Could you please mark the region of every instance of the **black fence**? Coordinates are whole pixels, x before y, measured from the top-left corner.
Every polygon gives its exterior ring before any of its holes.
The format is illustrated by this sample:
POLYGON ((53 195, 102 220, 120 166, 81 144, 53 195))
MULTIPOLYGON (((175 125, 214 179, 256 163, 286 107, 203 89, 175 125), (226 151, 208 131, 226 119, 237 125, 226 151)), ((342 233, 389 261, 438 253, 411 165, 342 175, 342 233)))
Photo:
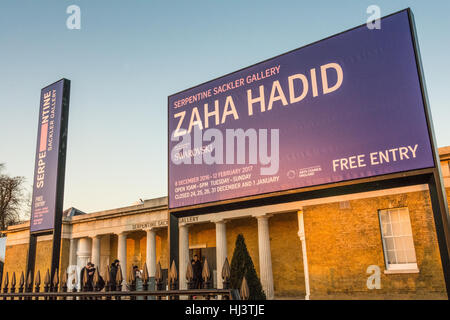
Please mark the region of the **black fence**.
POLYGON ((222 271, 223 289, 212 288, 212 280, 207 261, 204 262, 202 273, 202 288, 195 287, 199 284, 194 279, 192 264, 188 264, 186 272, 187 290, 178 290, 178 277, 175 264, 173 261, 166 281, 164 281, 160 263, 157 264, 155 276, 155 290, 150 290, 150 280, 146 264, 144 266, 142 276, 138 276, 132 270, 129 274, 129 282, 124 282, 120 265, 113 280, 108 266, 103 279, 96 268, 92 277, 88 277, 88 270, 84 269, 78 290, 75 280, 72 284, 72 289, 68 289, 68 274, 64 272, 60 282, 57 270, 52 280, 48 269, 46 273, 41 292, 41 276, 38 270, 34 279, 29 271, 26 280, 23 271, 17 284, 15 272, 9 277, 8 273, 0 277, 0 300, 159 300, 198 299, 209 300, 213 299, 232 300, 249 299, 249 289, 245 277, 243 278, 240 290, 230 288, 230 266, 226 258, 222 271), (138 280, 140 285, 137 290, 138 280))

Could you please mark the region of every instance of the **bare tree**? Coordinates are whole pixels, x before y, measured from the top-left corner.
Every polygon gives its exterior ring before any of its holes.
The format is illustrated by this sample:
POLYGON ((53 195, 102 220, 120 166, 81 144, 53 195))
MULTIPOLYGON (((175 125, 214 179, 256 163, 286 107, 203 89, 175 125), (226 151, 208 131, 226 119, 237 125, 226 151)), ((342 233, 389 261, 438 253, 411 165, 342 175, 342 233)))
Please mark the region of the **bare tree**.
POLYGON ((2 173, 4 168, 4 164, 0 164, 0 230, 5 230, 10 225, 18 222, 20 218, 20 209, 22 204, 24 200, 22 184, 26 178, 20 176, 14 177, 10 177, 9 175, 2 173))
POLYGON ((29 188, 26 193, 24 200, 25 201, 24 205, 23 214, 21 218, 24 220, 29 220, 30 218, 32 206, 32 199, 33 185, 30 185, 29 188))

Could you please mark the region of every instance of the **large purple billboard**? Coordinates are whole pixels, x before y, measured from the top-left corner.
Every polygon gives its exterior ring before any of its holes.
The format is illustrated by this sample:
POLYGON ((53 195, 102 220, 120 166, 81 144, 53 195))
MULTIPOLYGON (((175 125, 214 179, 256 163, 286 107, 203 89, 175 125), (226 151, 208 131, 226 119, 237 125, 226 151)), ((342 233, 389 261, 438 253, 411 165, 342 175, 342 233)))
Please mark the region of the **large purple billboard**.
POLYGON ((370 29, 364 25, 173 95, 168 98, 169 118, 169 209, 286 190, 426 168, 434 166, 409 17, 406 10, 381 19, 381 29, 370 29))
POLYGON ((59 174, 64 171, 65 161, 65 147, 67 128, 67 114, 63 120, 63 100, 69 98, 63 96, 68 89, 69 83, 65 78, 46 87, 41 90, 39 116, 37 141, 34 178, 30 227, 30 232, 37 232, 50 230, 55 227, 55 214, 62 214, 62 198, 64 177, 59 174))

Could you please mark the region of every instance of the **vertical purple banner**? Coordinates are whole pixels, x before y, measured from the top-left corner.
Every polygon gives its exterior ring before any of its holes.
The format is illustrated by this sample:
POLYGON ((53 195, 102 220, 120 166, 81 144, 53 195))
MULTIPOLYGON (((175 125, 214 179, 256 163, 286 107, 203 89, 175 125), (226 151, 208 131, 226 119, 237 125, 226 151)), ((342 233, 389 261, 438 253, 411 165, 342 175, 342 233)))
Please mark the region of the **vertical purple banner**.
MULTIPOLYGON (((63 102, 64 88, 67 80, 63 79, 46 87, 41 90, 39 116, 34 178, 30 227, 30 232, 39 232, 53 229, 55 226, 55 216, 57 209, 58 200, 62 203, 62 199, 58 199, 58 175, 61 157, 60 147, 61 131, 65 131, 67 126, 67 121, 62 125, 63 102)), ((65 151, 63 158, 65 163, 65 151)))

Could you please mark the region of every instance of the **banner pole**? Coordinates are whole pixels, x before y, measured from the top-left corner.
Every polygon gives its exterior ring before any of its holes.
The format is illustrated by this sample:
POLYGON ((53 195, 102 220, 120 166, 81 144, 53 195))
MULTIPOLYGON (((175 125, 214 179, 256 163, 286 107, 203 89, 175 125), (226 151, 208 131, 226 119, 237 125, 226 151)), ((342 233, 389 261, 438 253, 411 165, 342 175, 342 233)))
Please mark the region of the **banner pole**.
POLYGON ((53 239, 52 250, 51 273, 51 279, 54 279, 55 272, 60 269, 61 234, 62 232, 62 220, 64 200, 65 170, 66 158, 69 112, 70 90, 70 80, 64 78, 61 109, 61 115, 59 145, 57 171, 57 176, 54 220, 53 239))
MULTIPOLYGON (((179 269, 179 236, 178 217, 173 213, 169 211, 168 214, 168 233, 169 263, 168 267, 170 273, 170 268, 173 261, 174 261, 177 268, 179 269)), ((178 290, 178 285, 179 281, 176 282, 177 287, 176 290, 178 290)))
POLYGON ((25 278, 28 279, 28 275, 31 271, 31 280, 33 283, 34 279, 35 260, 36 258, 36 251, 37 235, 33 234, 30 233, 29 240, 29 245, 27 259, 27 264, 25 278))

